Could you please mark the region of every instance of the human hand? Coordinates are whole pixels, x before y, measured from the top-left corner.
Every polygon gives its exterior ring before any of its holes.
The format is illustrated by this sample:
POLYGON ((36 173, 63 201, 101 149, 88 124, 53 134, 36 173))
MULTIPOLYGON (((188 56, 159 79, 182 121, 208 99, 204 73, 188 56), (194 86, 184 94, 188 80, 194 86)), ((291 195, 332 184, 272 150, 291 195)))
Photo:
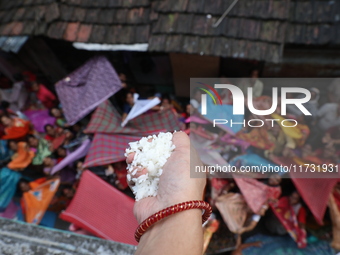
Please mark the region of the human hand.
MULTIPOLYGON (((167 161, 163 168, 163 173, 160 178, 157 196, 144 198, 136 202, 134 208, 134 213, 139 223, 140 223, 148 217, 157 212, 170 206, 175 204, 192 200, 202 200, 204 188, 206 183, 206 178, 190 178, 190 163, 193 165, 202 165, 202 163, 193 147, 190 147, 190 141, 188 136, 183 132, 178 132, 173 134, 173 138, 172 139, 173 143, 176 147, 167 161)), ((143 168, 144 169, 139 169, 135 177, 142 175, 147 173, 147 169, 143 168)), ((133 161, 134 153, 130 153, 127 158, 127 163, 129 164, 133 161)))

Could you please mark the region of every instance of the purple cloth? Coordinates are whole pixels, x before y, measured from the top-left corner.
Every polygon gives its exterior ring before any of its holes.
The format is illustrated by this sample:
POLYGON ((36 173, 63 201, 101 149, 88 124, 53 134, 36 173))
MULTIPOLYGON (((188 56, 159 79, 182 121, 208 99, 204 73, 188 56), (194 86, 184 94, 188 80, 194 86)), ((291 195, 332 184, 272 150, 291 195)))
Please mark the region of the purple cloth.
POLYGON ((9 205, 7 207, 5 211, 0 213, 0 217, 11 219, 15 218, 17 212, 19 208, 12 200, 9 205))
POLYGON ((69 125, 73 125, 84 117, 99 105, 122 88, 120 80, 116 72, 108 60, 104 57, 95 57, 90 60, 55 85, 56 91, 63 108, 66 119, 69 125))
POLYGON ((48 110, 28 110, 24 112, 24 113, 31 122, 34 127, 34 129, 40 133, 45 133, 44 126, 48 124, 54 125, 55 123, 55 118, 50 116, 48 110))
POLYGON ((61 170, 70 164, 81 158, 86 156, 89 150, 91 143, 90 139, 88 139, 84 141, 81 146, 74 151, 68 155, 60 162, 55 166, 53 168, 51 172, 51 176, 52 175, 61 170))
POLYGON ((227 145, 232 145, 239 146, 241 149, 243 154, 250 145, 249 143, 227 133, 225 135, 220 138, 220 142, 223 143, 225 143, 227 145))

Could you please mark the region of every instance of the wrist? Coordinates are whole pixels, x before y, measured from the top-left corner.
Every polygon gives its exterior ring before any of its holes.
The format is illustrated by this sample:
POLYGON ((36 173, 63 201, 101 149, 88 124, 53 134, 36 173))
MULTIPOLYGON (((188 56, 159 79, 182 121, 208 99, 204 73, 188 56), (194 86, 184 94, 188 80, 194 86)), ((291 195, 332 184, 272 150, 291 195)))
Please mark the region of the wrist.
POLYGON ((181 222, 185 222, 189 221, 193 224, 198 224, 201 228, 202 222, 202 210, 198 209, 190 209, 192 210, 188 210, 172 215, 161 220, 149 228, 143 235, 140 240, 141 244, 144 240, 152 240, 158 236, 164 233, 166 236, 168 228, 175 228, 179 226, 177 225, 181 225, 181 222))
POLYGON ((204 210, 200 217, 199 217, 201 224, 207 221, 210 216, 212 212, 211 206, 206 202, 199 200, 192 201, 188 201, 176 204, 158 211, 150 216, 141 223, 138 227, 135 233, 135 238, 138 243, 142 235, 157 223, 164 221, 164 219, 173 218, 174 215, 182 214, 185 211, 189 210, 189 211, 197 209, 204 210))

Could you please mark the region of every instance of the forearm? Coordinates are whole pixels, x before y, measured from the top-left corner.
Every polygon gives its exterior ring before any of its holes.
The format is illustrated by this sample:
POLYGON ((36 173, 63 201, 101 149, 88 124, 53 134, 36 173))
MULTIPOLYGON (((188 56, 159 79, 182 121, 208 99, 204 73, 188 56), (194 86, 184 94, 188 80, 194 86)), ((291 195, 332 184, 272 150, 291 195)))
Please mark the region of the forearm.
POLYGON ((156 254, 162 254, 166 255, 169 254, 184 255, 189 254, 196 255, 201 255, 203 250, 203 239, 202 218, 201 209, 192 209, 186 211, 180 212, 170 216, 157 223, 152 227, 148 229, 141 239, 136 252, 135 255, 143 254, 147 254, 151 255, 156 254))

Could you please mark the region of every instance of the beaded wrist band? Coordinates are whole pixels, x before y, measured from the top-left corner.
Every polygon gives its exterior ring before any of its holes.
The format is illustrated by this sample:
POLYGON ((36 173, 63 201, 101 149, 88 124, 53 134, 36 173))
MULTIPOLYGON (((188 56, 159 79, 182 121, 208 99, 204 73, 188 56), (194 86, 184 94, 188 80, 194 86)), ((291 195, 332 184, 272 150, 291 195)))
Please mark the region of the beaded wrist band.
POLYGON ((138 243, 141 237, 147 230, 149 228, 157 222, 167 217, 176 213, 191 209, 200 209, 204 210, 204 212, 202 216, 202 224, 207 221, 210 216, 212 212, 212 209, 208 202, 197 200, 193 200, 195 201, 190 201, 177 204, 174 205, 166 208, 158 212, 157 212, 149 217, 140 224, 136 230, 135 234, 135 238, 138 243))

